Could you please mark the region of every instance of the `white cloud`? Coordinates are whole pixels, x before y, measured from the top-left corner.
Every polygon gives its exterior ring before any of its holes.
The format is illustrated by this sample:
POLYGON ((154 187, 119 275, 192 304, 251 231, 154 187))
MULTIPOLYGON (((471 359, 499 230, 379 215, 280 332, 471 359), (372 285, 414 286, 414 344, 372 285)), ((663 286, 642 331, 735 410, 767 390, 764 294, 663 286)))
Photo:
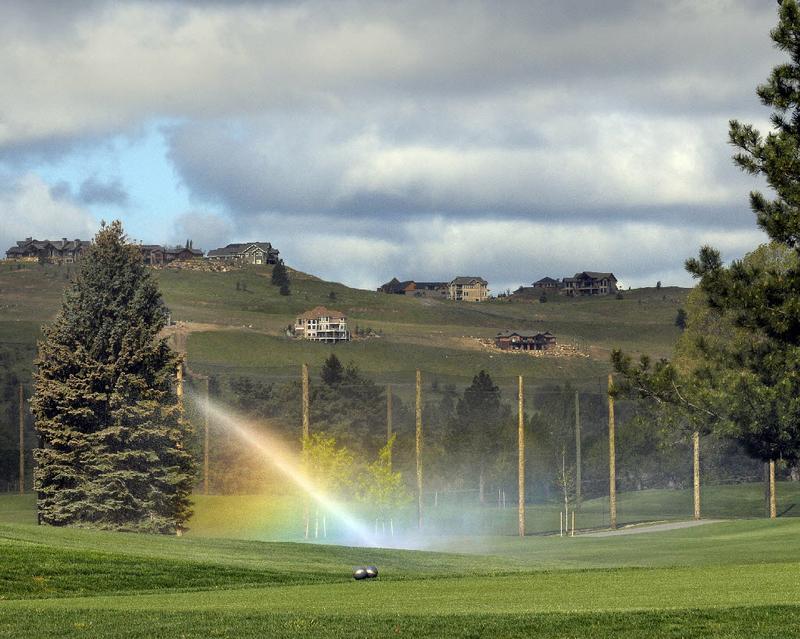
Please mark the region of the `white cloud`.
POLYGON ((59 239, 63 238, 90 240, 97 231, 98 223, 89 212, 68 200, 54 198, 49 185, 36 174, 27 173, 6 184, 0 184, 0 249, 4 257, 6 250, 17 241, 30 237, 41 239, 59 239))

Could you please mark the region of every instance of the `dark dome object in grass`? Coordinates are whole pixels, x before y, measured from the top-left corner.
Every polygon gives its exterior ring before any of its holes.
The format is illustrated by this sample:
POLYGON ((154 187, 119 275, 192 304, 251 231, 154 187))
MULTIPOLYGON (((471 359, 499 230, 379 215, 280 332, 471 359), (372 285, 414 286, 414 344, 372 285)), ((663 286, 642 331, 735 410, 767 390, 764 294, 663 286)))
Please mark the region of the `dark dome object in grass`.
POLYGON ((363 567, 360 567, 353 570, 353 578, 356 580, 362 580, 368 578, 367 569, 363 567))
POLYGON ((367 566, 365 569, 368 577, 371 578, 376 578, 378 575, 378 571, 377 567, 373 566, 367 566))

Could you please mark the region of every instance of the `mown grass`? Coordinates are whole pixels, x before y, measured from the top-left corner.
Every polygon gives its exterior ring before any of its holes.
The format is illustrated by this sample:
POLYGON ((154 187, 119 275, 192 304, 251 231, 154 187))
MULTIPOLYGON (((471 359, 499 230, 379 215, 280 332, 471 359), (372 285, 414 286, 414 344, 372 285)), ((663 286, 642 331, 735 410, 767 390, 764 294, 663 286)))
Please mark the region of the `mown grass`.
POLYGON ((485 636, 650 637, 787 637, 800 619, 800 582, 795 578, 800 567, 799 520, 738 521, 667 532, 615 538, 484 538, 481 554, 467 555, 183 537, 177 538, 18 525, 0 525, 0 636, 187 637, 342 637, 346 636, 471 637, 485 636), (348 575, 353 565, 376 562, 382 573, 376 582, 353 582, 348 575))
POLYGON ((800 606, 755 606, 709 609, 684 609, 657 611, 551 614, 484 614, 423 616, 414 614, 390 615, 371 612, 356 616, 336 614, 320 615, 305 614, 233 613, 222 611, 206 612, 117 610, 109 611, 76 609, 23 615, 15 610, 0 612, 0 637, 38 637, 44 639, 72 636, 81 637, 147 639, 170 639, 176 637, 189 639, 257 637, 292 639, 299 637, 317 637, 323 639, 406 637, 421 639, 500 637, 514 639, 566 637, 650 639, 657 637, 680 639, 785 639, 794 635, 790 629, 800 624, 800 606))

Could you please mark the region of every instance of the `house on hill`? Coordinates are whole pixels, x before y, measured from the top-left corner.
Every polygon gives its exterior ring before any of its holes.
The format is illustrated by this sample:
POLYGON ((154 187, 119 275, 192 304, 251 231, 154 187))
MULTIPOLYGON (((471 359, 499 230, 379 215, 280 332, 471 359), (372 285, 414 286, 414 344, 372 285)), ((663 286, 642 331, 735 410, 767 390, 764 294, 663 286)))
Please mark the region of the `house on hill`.
POLYGON ((447 299, 449 292, 449 282, 415 282, 415 287, 412 291, 406 292, 406 295, 412 295, 415 297, 425 297, 447 299))
POLYGON ((576 273, 574 277, 568 277, 563 279, 561 292, 566 295, 573 296, 606 295, 617 293, 617 279, 612 273, 585 271, 584 272, 576 273))
POLYGON ((407 295, 417 297, 433 297, 447 299, 449 292, 449 282, 416 282, 412 280, 404 281, 400 281, 396 278, 391 278, 393 279, 377 288, 377 292, 389 294, 407 295))
POLYGON ((279 251, 272 247, 271 243, 267 242, 250 242, 246 243, 233 243, 221 248, 214 249, 209 251, 207 256, 208 260, 237 262, 237 263, 258 265, 267 264, 277 264, 279 257, 279 251))
POLYGON ((351 336, 347 326, 345 315, 338 311, 330 310, 321 305, 304 313, 296 318, 294 329, 295 336, 314 341, 319 341, 327 343, 334 343, 342 341, 350 341, 351 336))
POLYGON ((538 351, 550 349, 556 345, 556 339, 554 335, 549 332, 545 332, 507 331, 498 332, 495 338, 495 345, 502 350, 523 350, 527 351, 534 350, 538 351))
POLYGON ((391 278, 393 279, 377 288, 377 292, 380 292, 388 294, 397 294, 402 295, 415 290, 416 288, 416 283, 410 280, 406 281, 400 281, 396 278, 391 278))
POLYGON ((551 290, 555 290, 560 289, 562 284, 560 280, 549 277, 545 277, 539 280, 538 280, 532 284, 533 287, 542 289, 551 290))
POLYGON ((452 280, 449 285, 449 299, 457 301, 482 302, 488 298, 488 282, 481 277, 461 276, 452 280))
POLYGON ((180 246, 170 247, 159 245, 139 245, 143 261, 147 264, 153 266, 166 264, 175 261, 183 261, 202 258, 204 252, 200 249, 194 249, 191 240, 187 240, 186 245, 182 247, 180 246))
POLYGON ((85 250, 91 242, 78 239, 69 240, 65 238, 56 241, 46 240, 39 240, 29 237, 24 240, 16 242, 15 246, 10 247, 6 252, 6 259, 36 259, 58 263, 72 263, 78 261, 85 250))

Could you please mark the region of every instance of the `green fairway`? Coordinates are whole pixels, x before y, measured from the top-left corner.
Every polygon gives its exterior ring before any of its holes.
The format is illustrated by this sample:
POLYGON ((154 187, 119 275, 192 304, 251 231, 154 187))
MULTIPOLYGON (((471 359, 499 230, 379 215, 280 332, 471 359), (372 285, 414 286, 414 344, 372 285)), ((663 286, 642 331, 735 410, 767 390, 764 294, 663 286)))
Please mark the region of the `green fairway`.
POLYGON ((184 537, 176 538, 9 524, 0 525, 0 636, 187 637, 240 637, 273 636, 330 637, 358 636, 463 637, 487 636, 654 637, 777 637, 800 618, 800 583, 796 576, 800 567, 800 520, 726 522, 681 530, 613 538, 492 537, 452 540, 449 547, 471 549, 468 555, 184 537), (353 582, 351 568, 374 562, 382 572, 376 582, 353 582))

